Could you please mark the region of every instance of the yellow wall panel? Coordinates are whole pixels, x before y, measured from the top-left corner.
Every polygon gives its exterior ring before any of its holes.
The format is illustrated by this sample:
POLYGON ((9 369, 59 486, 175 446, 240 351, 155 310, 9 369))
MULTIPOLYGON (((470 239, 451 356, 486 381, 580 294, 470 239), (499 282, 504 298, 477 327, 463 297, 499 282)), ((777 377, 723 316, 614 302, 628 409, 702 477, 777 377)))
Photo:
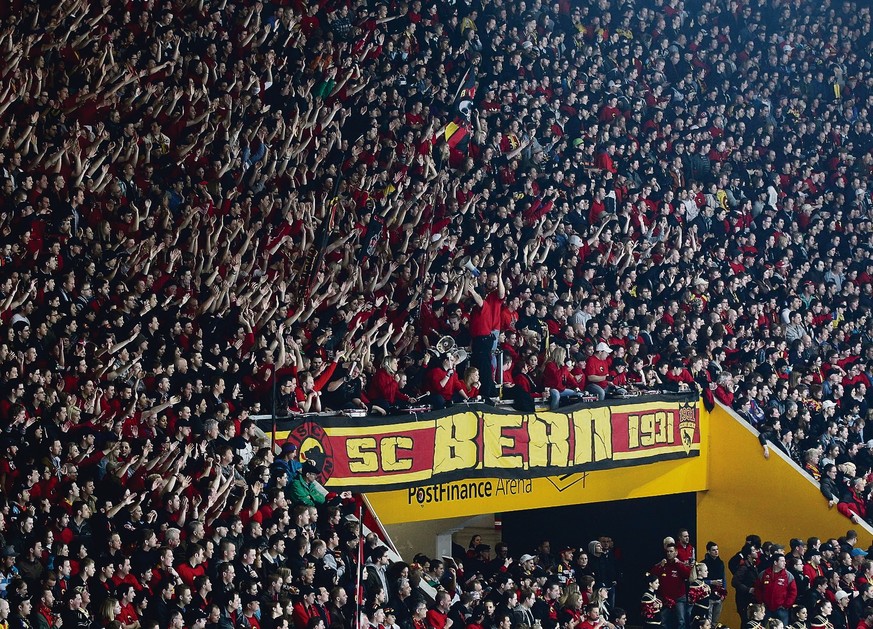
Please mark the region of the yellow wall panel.
MULTIPOLYGON (((768 540, 787 546, 791 538, 817 536, 825 539, 844 535, 849 528, 858 530, 860 547, 865 548, 871 543, 871 533, 860 526, 854 526, 834 508, 829 509, 815 482, 775 447, 771 447, 769 460, 764 458, 754 430, 723 407, 718 406, 709 414, 702 408, 701 424, 709 427, 709 490, 698 493, 698 556, 702 556, 708 540, 719 543, 720 553, 725 562, 742 547, 746 534, 759 534, 764 542, 768 540)), ((742 625, 737 617, 732 587, 725 603, 722 622, 735 629, 742 625)))

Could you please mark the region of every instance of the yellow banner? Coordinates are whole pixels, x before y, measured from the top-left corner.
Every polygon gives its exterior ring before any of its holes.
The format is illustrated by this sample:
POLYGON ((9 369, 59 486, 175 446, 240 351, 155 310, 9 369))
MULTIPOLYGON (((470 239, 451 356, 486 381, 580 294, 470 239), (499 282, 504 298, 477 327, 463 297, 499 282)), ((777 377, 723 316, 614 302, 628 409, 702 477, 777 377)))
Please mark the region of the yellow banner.
MULTIPOLYGON (((471 480, 497 478, 529 482, 531 478, 566 475, 642 465, 674 459, 698 458, 701 448, 699 414, 696 398, 688 395, 659 395, 606 403, 578 405, 552 412, 524 414, 483 405, 455 408, 416 417, 391 417, 365 423, 357 419, 341 417, 306 419, 289 426, 287 431, 277 433, 277 441, 296 443, 302 460, 313 460, 321 467, 321 482, 328 488, 366 491, 416 488, 471 480)), ((465 487, 463 491, 486 498, 503 493, 504 484, 490 486, 490 481, 465 487)))
POLYGON ((425 485, 398 490, 367 493, 370 504, 385 525, 458 517, 467 517, 488 513, 498 513, 575 504, 583 504, 702 491, 708 489, 708 427, 702 423, 700 456, 655 462, 649 464, 544 477, 519 479, 493 478, 480 478, 425 485))

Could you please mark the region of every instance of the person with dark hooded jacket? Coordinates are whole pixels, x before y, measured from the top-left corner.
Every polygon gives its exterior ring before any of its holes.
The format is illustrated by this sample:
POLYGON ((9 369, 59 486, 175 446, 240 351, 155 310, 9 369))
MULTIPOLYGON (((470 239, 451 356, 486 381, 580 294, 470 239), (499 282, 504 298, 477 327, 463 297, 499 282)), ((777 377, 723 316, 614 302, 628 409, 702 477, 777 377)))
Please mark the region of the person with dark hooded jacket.
POLYGON ((759 575, 757 566, 760 549, 755 546, 747 544, 741 552, 743 559, 735 571, 731 583, 735 591, 735 597, 738 614, 745 620, 745 614, 750 604, 756 602, 754 587, 759 575))
POLYGON ((607 588, 613 588, 617 582, 617 572, 614 557, 604 549, 602 543, 598 540, 593 540, 588 545, 588 549, 589 561, 595 580, 599 583, 605 584, 607 588))
POLYGON ((824 466, 820 483, 820 490, 822 494, 828 501, 829 508, 835 506, 839 501, 839 497, 842 490, 837 479, 837 469, 835 464, 831 463, 824 466))

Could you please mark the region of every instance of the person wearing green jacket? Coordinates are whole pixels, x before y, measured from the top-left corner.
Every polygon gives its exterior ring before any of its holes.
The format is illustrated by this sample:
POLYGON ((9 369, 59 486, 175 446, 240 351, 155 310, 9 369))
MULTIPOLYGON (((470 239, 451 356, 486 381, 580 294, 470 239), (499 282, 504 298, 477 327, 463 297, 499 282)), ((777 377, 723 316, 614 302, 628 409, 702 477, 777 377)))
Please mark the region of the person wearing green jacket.
POLYGON ((289 487, 290 498, 293 504, 297 505, 318 506, 325 504, 325 495, 323 487, 316 480, 321 471, 320 468, 315 461, 308 460, 303 463, 302 468, 289 487))

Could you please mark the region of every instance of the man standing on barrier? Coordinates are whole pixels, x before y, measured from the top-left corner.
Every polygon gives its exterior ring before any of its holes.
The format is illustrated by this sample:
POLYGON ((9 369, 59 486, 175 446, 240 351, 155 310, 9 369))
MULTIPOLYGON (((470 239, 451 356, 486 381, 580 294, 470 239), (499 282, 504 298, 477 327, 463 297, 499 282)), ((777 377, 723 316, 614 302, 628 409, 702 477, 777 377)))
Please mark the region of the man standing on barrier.
POLYGON ((496 388, 494 382, 492 359, 500 328, 501 313, 506 292, 502 276, 502 270, 498 267, 497 272, 490 272, 487 277, 486 288, 487 292, 484 298, 471 286, 469 290, 472 297, 476 304, 470 315, 470 332, 472 337, 471 358, 471 366, 478 368, 481 382, 480 393, 486 401, 496 396, 496 388))

